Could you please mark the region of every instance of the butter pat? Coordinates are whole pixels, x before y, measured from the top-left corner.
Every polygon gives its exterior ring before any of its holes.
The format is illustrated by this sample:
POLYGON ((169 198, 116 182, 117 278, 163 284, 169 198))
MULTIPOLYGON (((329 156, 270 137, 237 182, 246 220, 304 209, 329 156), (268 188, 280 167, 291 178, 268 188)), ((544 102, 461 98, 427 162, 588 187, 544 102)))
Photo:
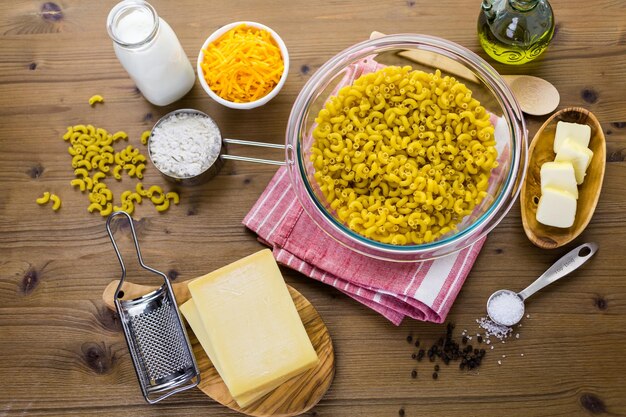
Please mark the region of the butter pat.
MULTIPOLYGON (((195 280, 188 284, 193 302, 206 334, 206 350, 232 395, 240 406, 245 406, 260 392, 267 392, 293 377, 317 365, 318 357, 310 341, 277 265, 270 250, 263 250, 195 280)), ((183 308, 183 315, 186 309, 188 313, 191 308, 183 308)), ((191 316, 190 324, 197 317, 191 316)))
POLYGON ((548 226, 563 228, 568 228, 572 226, 575 219, 577 204, 577 200, 571 193, 550 187, 546 187, 542 192, 542 195, 539 201, 536 216, 538 222, 548 226))
POLYGON ((578 190, 577 183, 573 166, 570 162, 546 162, 541 167, 540 173, 542 194, 547 186, 569 192, 577 199, 578 197, 578 190))
POLYGON ((590 142, 591 130, 590 126, 583 124, 572 123, 560 121, 557 124, 553 148, 555 153, 558 153, 565 140, 570 139, 579 146, 587 148, 590 142))
POLYGON ((574 169, 577 184, 582 184, 588 167, 593 156, 593 152, 586 147, 583 147, 571 139, 566 139, 561 146, 555 157, 555 162, 570 162, 574 169))

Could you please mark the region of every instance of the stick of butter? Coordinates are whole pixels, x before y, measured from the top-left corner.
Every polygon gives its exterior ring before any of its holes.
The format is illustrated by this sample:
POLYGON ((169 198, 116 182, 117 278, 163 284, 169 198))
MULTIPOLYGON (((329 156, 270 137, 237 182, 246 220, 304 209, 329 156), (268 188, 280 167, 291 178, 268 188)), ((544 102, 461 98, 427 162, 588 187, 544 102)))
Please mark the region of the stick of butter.
POLYGON ((593 156, 593 151, 585 147, 580 146, 579 144, 571 139, 566 139, 561 146, 555 157, 555 162, 570 162, 573 166, 577 184, 582 184, 588 167, 593 156))
POLYGON ((577 199, 578 197, 578 189, 573 165, 569 162, 546 162, 541 167, 540 173, 542 194, 547 186, 569 192, 577 199))
POLYGON ((590 126, 585 124, 581 124, 559 121, 557 124, 553 148, 555 153, 558 153, 565 140, 570 139, 579 146, 587 148, 590 142, 591 130, 590 126))
POLYGON ((563 228, 568 228, 572 226, 575 219, 577 204, 577 200, 571 193, 550 187, 546 187, 542 192, 538 205, 536 216, 538 222, 548 226, 563 228))
POLYGON ((201 343, 227 386, 231 394, 240 406, 244 407, 289 379, 317 365, 319 360, 300 318, 271 251, 266 249, 249 256, 190 282, 188 286, 197 315, 190 312, 194 310, 186 303, 180 309, 192 327, 200 321, 205 332, 194 332, 198 338, 202 337, 206 343, 201 343))

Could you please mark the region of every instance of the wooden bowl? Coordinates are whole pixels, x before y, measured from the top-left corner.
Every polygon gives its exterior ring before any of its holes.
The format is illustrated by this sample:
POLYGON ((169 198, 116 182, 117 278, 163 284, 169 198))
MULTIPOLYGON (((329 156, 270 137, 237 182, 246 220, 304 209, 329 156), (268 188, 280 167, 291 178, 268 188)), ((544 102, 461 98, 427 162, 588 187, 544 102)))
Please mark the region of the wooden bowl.
POLYGON ((606 144, 604 135, 600 124, 594 115, 584 108, 574 107, 561 110, 550 117, 541 127, 531 142, 529 153, 529 161, 525 181, 522 187, 520 198, 522 221, 525 232, 532 243, 541 248, 552 249, 560 247, 570 242, 582 233, 592 217, 599 198, 602 186, 606 162, 606 144), (579 187, 579 195, 576 216, 574 223, 570 228, 558 228, 541 224, 536 219, 536 215, 539 199, 541 195, 540 170, 543 163, 553 161, 556 155, 553 150, 553 145, 556 127, 559 121, 583 124, 591 126, 591 135, 589 147, 594 153, 584 181, 579 187))

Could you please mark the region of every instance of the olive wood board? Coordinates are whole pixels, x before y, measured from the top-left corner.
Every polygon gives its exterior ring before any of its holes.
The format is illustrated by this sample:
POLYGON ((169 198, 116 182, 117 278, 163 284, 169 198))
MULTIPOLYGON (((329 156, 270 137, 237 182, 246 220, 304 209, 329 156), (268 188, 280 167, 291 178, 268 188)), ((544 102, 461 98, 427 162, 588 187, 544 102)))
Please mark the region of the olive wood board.
POLYGON ((606 164, 606 141, 600 123, 590 111, 579 107, 572 107, 560 110, 549 118, 541 127, 533 139, 529 149, 529 161, 520 197, 522 219, 524 231, 533 244, 541 248, 552 249, 560 247, 570 242, 580 235, 586 227, 591 219, 600 196, 606 164), (555 155, 553 147, 556 125, 560 121, 590 125, 591 135, 589 148, 594 152, 583 183, 578 186, 579 195, 575 220, 573 225, 568 228, 560 228, 543 225, 536 220, 536 214, 541 193, 540 170, 543 163, 554 161, 555 155))
MULTIPOLYGON (((223 381, 193 333, 188 331, 193 349, 201 374, 200 390, 217 402, 231 409, 251 416, 264 417, 287 417, 302 414, 317 404, 331 385, 335 371, 334 350, 328 329, 316 310, 306 298, 296 290, 288 285, 287 287, 306 330, 320 360, 316 367, 290 379, 254 403, 244 408, 239 407, 232 397, 223 381)), ((137 298, 157 289, 157 286, 144 286, 125 281, 122 287, 123 294, 122 299, 128 300, 137 298)), ((178 283, 172 283, 178 305, 182 304, 191 298, 187 285, 191 280, 178 283)), ((103 291, 103 301, 108 308, 115 311, 114 297, 119 281, 114 280, 103 291)), ((254 348, 254 341, 251 341, 251 348, 254 348)))

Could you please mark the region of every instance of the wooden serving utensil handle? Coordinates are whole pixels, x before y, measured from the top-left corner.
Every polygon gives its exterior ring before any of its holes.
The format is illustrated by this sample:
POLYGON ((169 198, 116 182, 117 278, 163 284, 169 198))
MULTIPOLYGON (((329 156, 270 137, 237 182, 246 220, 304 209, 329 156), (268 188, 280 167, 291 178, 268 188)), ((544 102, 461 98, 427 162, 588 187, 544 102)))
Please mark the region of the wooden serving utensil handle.
MULTIPOLYGON (((124 294, 120 294, 122 299, 127 300, 135 299, 155 290, 159 288, 159 286, 151 286, 135 284, 131 282, 125 281, 123 284, 121 291, 124 294)), ((172 287, 178 304, 182 304, 191 298, 187 285, 191 280, 178 283, 172 283, 172 287)), ((104 304, 111 310, 116 310, 114 302, 115 296, 115 292, 119 283, 117 279, 108 284, 104 291, 102 296, 104 304)))

